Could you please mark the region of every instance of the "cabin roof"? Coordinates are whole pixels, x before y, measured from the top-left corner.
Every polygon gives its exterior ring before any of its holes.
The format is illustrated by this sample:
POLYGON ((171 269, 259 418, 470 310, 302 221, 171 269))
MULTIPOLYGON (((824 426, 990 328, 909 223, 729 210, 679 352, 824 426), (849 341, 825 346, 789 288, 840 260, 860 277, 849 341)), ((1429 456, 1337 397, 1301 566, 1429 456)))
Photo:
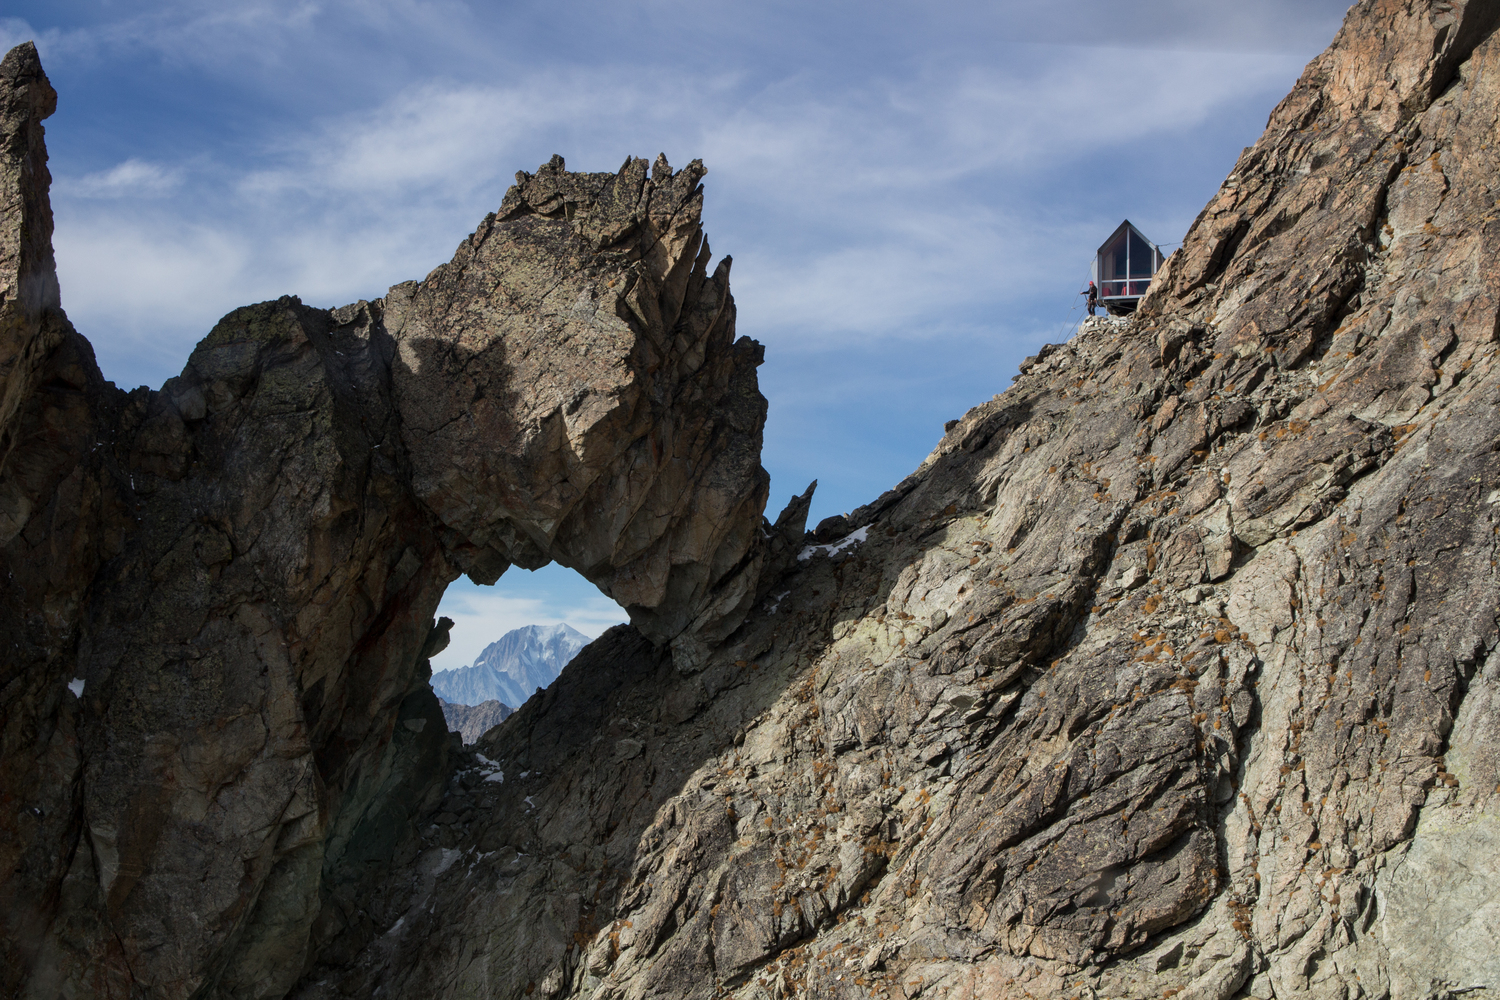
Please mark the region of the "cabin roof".
POLYGON ((1096 250, 1096 256, 1101 254, 1127 229, 1134 232, 1138 237, 1149 245, 1155 250, 1159 250, 1158 246, 1146 236, 1126 218, 1096 250))

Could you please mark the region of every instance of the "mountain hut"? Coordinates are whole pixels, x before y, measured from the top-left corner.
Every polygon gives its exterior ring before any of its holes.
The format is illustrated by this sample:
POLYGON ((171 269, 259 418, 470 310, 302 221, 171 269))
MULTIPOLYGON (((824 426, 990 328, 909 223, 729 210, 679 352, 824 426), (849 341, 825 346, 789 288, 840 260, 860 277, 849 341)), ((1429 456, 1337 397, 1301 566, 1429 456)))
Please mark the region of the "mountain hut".
POLYGON ((1139 299, 1144 295, 1154 275, 1161 266, 1165 258, 1158 246, 1149 241, 1127 218, 1099 248, 1092 269, 1091 278, 1099 288, 1099 298, 1111 315, 1122 315, 1133 312, 1139 299))

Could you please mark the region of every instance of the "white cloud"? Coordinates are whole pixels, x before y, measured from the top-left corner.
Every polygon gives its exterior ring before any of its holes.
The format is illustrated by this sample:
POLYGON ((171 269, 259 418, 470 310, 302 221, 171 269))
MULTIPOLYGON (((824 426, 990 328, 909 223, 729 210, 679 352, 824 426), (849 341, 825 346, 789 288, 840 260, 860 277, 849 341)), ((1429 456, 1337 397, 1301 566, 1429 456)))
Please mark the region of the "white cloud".
MULTIPOLYGON (((131 12, 127 3, 123 16, 46 32, 37 42, 45 59, 49 57, 79 58, 93 61, 123 54, 138 55, 145 51, 179 64, 193 64, 221 71, 229 67, 223 57, 231 51, 238 57, 240 71, 247 60, 275 62, 282 48, 270 43, 277 39, 304 35, 322 5, 302 1, 222 4, 204 0, 146 3, 147 10, 131 12)), ((0 21, 0 32, 6 29, 6 21, 0 21)))
MULTIPOLYGON (((73 317, 112 318, 112 322, 92 324, 101 329, 124 327, 147 333, 150 329, 200 319, 204 301, 243 304, 247 290, 241 280, 254 248, 233 229, 198 223, 169 214, 78 212, 59 212, 54 242, 60 263, 65 307, 73 317)), ((86 323, 79 326, 88 335, 86 323)))
POLYGON ((54 180, 53 190, 59 197, 104 198, 151 198, 167 194, 181 183, 180 170, 133 158, 129 158, 110 169, 85 175, 76 179, 60 178, 54 180))
POLYGON ((0 57, 12 48, 28 40, 34 40, 38 38, 38 33, 23 19, 11 17, 2 17, 0 21, 0 57))
POLYGON ((500 198, 513 173, 562 150, 575 169, 615 169, 626 152, 649 156, 662 149, 678 164, 700 154, 709 163, 708 227, 716 248, 737 254, 736 292, 747 320, 764 338, 797 331, 787 346, 873 337, 922 340, 933 336, 932 317, 981 307, 996 313, 1031 294, 1039 279, 1075 268, 1101 221, 1061 217, 1016 192, 1039 174, 1060 173, 1104 148, 1179 132, 1205 120, 1248 88, 1273 92, 1296 72, 1285 56, 1154 54, 1120 115, 1099 113, 1097 97, 1142 62, 1139 53, 1075 49, 1009 61, 1004 67, 959 66, 814 92, 792 83, 756 90, 729 72, 687 76, 655 69, 622 76, 616 67, 549 69, 508 85, 423 80, 360 112, 291 123, 244 163, 168 163, 142 157, 58 185, 59 255, 67 306, 82 330, 111 329, 120 340, 174 341, 180 358, 229 307, 287 292, 327 307, 375 295, 438 264, 500 198), (121 212, 100 214, 99 200, 121 203, 121 212))
POLYGON ((1137 141, 1164 132, 1186 132, 1205 120, 1217 108, 1248 93, 1283 90, 1293 82, 1301 65, 1299 59, 1279 55, 1077 49, 1054 52, 1057 57, 1022 74, 1005 73, 990 67, 973 67, 960 74, 953 98, 942 106, 948 139, 966 153, 970 168, 1008 165, 1032 169, 1098 149, 1137 141))
POLYGON ((986 303, 998 315, 1032 296, 1040 281, 1086 268, 1087 253, 1118 219, 1079 218, 1069 191, 1053 189, 1054 201, 1039 205, 1025 193, 1041 174, 1064 176, 1076 165, 1115 148, 1123 157, 1132 142, 1159 140, 1197 126, 1248 89, 1272 92, 1295 76, 1295 61, 1282 57, 1178 54, 1152 59, 1137 88, 1105 113, 1098 95, 1115 92, 1117 78, 1141 63, 1138 52, 1074 50, 1053 65, 1002 70, 985 68, 903 82, 875 101, 853 95, 838 115, 823 106, 743 109, 707 137, 708 161, 767 216, 781 221, 776 252, 742 253, 735 278, 743 315, 760 328, 818 330, 821 339, 926 338, 935 316, 954 316, 986 303))
POLYGON ((28 41, 34 41, 45 64, 49 52, 54 51, 67 33, 54 28, 35 29, 29 19, 14 17, 0 17, 0 57, 15 46, 28 41))

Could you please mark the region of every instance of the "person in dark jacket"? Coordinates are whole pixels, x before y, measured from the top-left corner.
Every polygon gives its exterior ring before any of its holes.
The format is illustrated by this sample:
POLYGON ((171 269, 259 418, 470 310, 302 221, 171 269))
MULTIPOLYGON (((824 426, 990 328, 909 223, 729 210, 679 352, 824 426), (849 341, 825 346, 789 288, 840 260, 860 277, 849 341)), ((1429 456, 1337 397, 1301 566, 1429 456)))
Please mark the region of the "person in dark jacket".
POLYGON ((1095 283, 1091 280, 1086 291, 1078 293, 1087 296, 1086 302, 1088 314, 1092 316, 1096 315, 1096 309, 1098 302, 1098 292, 1095 283))

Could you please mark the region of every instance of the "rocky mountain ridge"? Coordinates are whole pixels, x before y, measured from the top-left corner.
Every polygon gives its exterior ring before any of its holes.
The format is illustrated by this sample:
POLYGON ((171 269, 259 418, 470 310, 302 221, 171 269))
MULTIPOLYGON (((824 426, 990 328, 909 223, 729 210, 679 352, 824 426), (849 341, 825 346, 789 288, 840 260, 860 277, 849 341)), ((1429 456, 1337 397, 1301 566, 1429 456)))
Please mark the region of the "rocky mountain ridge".
POLYGON ((460 736, 464 745, 475 744, 487 731, 502 722, 514 713, 514 709, 497 700, 484 701, 472 706, 447 702, 440 695, 438 701, 449 731, 460 736))
MULTIPOLYGON (((389 531, 354 551, 399 553, 398 538, 441 568, 393 612, 384 568, 313 642, 275 616, 302 563, 262 556, 224 516, 228 558, 200 530, 187 551, 119 525, 177 509, 162 494, 217 452, 181 452, 174 433, 209 442, 190 391, 171 386, 130 406, 173 406, 186 431, 132 424, 96 462, 156 472, 144 499, 83 466, 58 406, 91 432, 130 411, 91 376, 85 346, 57 312, 4 303, 7 393, 6 505, 33 575, 7 584, 5 634, 27 638, 27 655, 4 676, 6 799, 46 808, 2 817, 8 988, 36 995, 207 996, 787 997, 1432 998, 1498 986, 1500 843, 1500 555, 1500 368, 1494 137, 1500 114, 1500 3, 1364 0, 1281 103, 1124 328, 1101 320, 1027 363, 1012 388, 963 415, 917 471, 882 497, 803 536, 809 493, 770 524, 741 518, 702 561, 609 561, 583 525, 550 539, 539 510, 475 485, 538 481, 567 496, 543 457, 493 467, 470 430, 431 419, 493 398, 489 383, 440 364, 409 417, 399 389, 420 363, 352 384, 353 399, 397 387, 389 444, 409 461, 436 441, 460 450, 374 481, 389 531), (494 571, 496 551, 525 566, 547 554, 655 601, 581 651, 550 688, 469 751, 432 739, 420 657, 443 640, 427 624, 445 573, 494 571), (201 646, 138 630, 128 644, 98 624, 148 567, 223 584, 201 627, 229 620, 262 641, 207 673, 247 688, 263 664, 292 659, 301 705, 272 691, 239 717, 159 694, 157 675, 203 671, 201 646), (255 886, 204 900, 184 944, 151 935, 146 905, 230 856, 255 886), (218 818, 262 790, 304 787, 255 767, 310 758, 308 791, 248 853, 218 818), (281 736, 269 755, 237 732, 282 705, 316 751, 281 736), (193 852, 122 851, 108 816, 144 817, 160 843, 198 845, 193 852), (165 765, 100 791, 123 748, 165 765), (54 495, 97 497, 91 522, 68 521, 54 495), (382 698, 352 696, 375 667, 390 678, 382 698), (18 934, 19 899, 51 900, 25 916, 44 933, 18 934), (97 668, 101 648, 128 672, 128 684, 97 668), (89 687, 75 706, 65 686, 81 667, 89 687), (306 656, 330 669, 314 695, 306 656)), ((451 271, 334 319, 369 331, 368 356, 402 359, 405 302, 459 345, 493 328, 508 357, 558 349, 516 332, 535 316, 580 316, 578 281, 603 297, 622 273, 636 275, 609 316, 677 361, 631 437, 604 415, 574 434, 566 389, 594 373, 558 363, 555 395, 505 399, 538 419, 534 440, 597 460, 599 511, 627 511, 610 490, 663 498, 655 513, 695 508, 677 492, 638 489, 664 420, 701 420, 702 461, 741 471, 732 489, 717 472, 694 479, 723 505, 757 482, 758 412, 720 322, 728 287, 711 283, 696 247, 696 180, 628 164, 616 178, 545 168, 519 184, 458 259, 508 278, 504 295, 458 296, 451 271), (524 295, 537 269, 573 286, 559 298, 524 295), (717 390, 744 407, 715 424, 717 390)), ((10 176, 35 178, 41 70, 12 52, 3 71, 10 176)), ((334 575, 360 564, 312 535, 282 544, 334 575)), ((285 383, 259 353, 228 399, 253 400, 285 383)), ((7 231, 0 259, 36 263, 34 228, 7 231)), ((308 446, 363 425, 331 404, 308 446)), ((223 408, 207 359, 195 354, 191 385, 223 408)), ((280 303, 260 323, 291 313, 317 344, 318 314, 280 303)), ((346 482, 332 457, 300 483, 346 482)), ((660 376, 655 353, 647 361, 614 384, 660 376)), ((216 331, 200 353, 239 342, 216 331)))

